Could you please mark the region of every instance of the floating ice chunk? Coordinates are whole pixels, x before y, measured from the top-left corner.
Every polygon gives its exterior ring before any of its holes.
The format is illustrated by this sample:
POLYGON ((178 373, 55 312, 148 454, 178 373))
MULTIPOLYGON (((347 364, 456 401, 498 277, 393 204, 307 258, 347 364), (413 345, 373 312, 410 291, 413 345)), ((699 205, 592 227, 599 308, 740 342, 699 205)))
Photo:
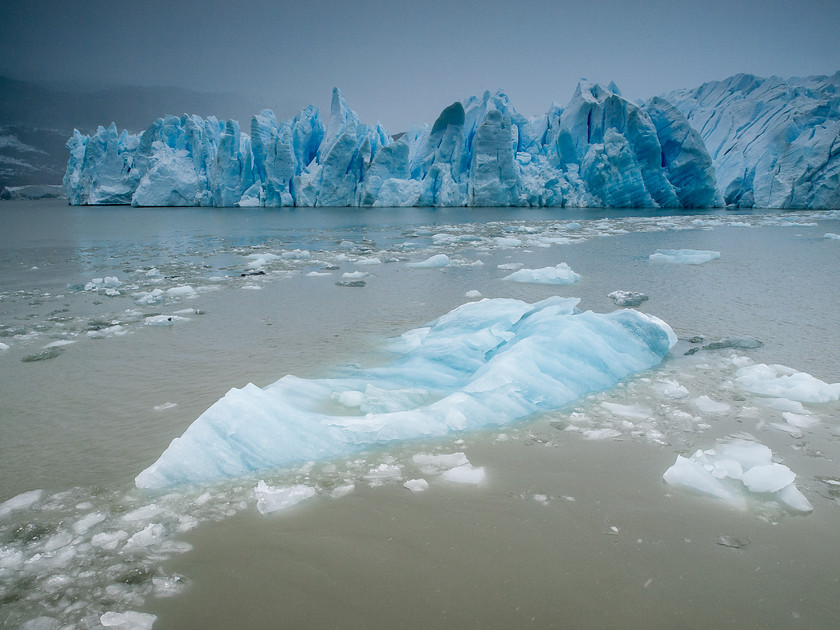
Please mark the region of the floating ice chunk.
POLYGON ((468 463, 445 471, 441 474, 441 478, 447 481, 456 483, 477 485, 483 482, 486 476, 484 467, 474 467, 468 463))
POLYGON ((515 263, 505 263, 497 265, 498 269, 511 271, 520 269, 524 266, 523 263, 513 262, 515 263))
POLYGON ((737 439, 716 448, 704 451, 698 450, 689 459, 678 455, 676 462, 662 476, 668 484, 687 488, 722 499, 739 506, 744 506, 750 493, 768 495, 797 512, 809 512, 813 509, 810 504, 794 485, 795 474, 786 466, 771 462, 772 452, 763 444, 737 439))
POLYGON ((382 260, 377 257, 367 257, 365 258, 361 258, 355 261, 354 260, 354 264, 359 265, 375 265, 382 264, 382 260))
POLYGON ((167 289, 166 293, 171 297, 182 298, 191 298, 196 296, 197 294, 196 290, 190 285, 183 285, 181 286, 174 287, 167 289))
POLYGON ((307 273, 306 276, 309 277, 322 277, 329 276, 333 275, 329 272, 310 271, 312 272, 307 273))
POLYGON ((552 284, 565 285, 576 283, 580 279, 580 275, 573 271, 564 261, 554 267, 549 267, 538 269, 521 269, 507 276, 502 279, 514 282, 527 283, 552 284))
POLYGON ((337 499, 348 495, 355 490, 355 484, 349 483, 350 484, 345 484, 335 487, 330 493, 331 498, 337 499))
POLYGON ((614 291, 607 295, 612 299, 617 306, 630 307, 634 307, 638 306, 643 302, 649 299, 649 297, 643 293, 632 291, 614 291))
POLYGON ((166 402, 159 405, 154 405, 153 410, 157 412, 161 412, 167 410, 177 407, 177 403, 170 402, 166 402))
POLYGON ((598 440, 611 439, 622 435, 621 431, 609 428, 602 428, 600 429, 587 429, 582 431, 582 434, 585 439, 592 440, 598 440))
POLYGON ((125 612, 107 612, 100 616, 100 624, 104 627, 119 630, 151 630, 157 617, 152 614, 133 611, 125 612))
POLYGON ((702 395, 694 400, 695 406, 703 413, 717 415, 721 415, 727 413, 730 409, 730 404, 719 402, 712 399, 706 395, 702 395))
POLYGON ((720 252, 715 251, 684 249, 677 250, 661 249, 657 249, 655 253, 649 256, 650 261, 655 261, 697 265, 702 264, 720 258, 720 252))
POLYGON ((660 379, 656 387, 663 396, 670 399, 680 399, 689 395, 688 389, 675 380, 669 379, 660 379))
POLYGON ((434 474, 439 472, 444 469, 449 469, 460 466, 466 465, 470 463, 463 451, 450 454, 440 454, 436 455, 423 453, 415 454, 412 458, 412 460, 424 474, 434 474))
POLYGON ((129 538, 129 534, 123 530, 118 530, 114 532, 104 532, 94 535, 90 541, 92 545, 107 550, 115 550, 121 543, 129 538))
POLYGON ((826 233, 823 238, 825 239, 834 240, 840 240, 840 234, 832 233, 826 233))
POLYGON ((160 523, 150 523, 145 528, 131 536, 127 541, 125 547, 128 549, 148 547, 153 545, 157 545, 166 537, 166 529, 164 525, 160 523))
POLYGON ((30 508, 42 498, 44 491, 40 489, 20 493, 0 504, 0 519, 15 511, 30 508))
POLYGON ((417 268, 437 268, 446 267, 451 264, 450 258, 445 254, 438 254, 430 257, 426 260, 407 264, 408 267, 417 268))
POLYGON ((617 416, 635 419, 646 419, 651 417, 651 410, 645 407, 638 405, 625 405, 603 401, 600 406, 617 416))
POLYGON ((840 383, 828 384, 806 373, 800 372, 786 366, 776 365, 757 364, 739 369, 736 373, 736 382, 746 390, 756 394, 791 400, 806 403, 824 403, 840 399, 840 383))
POLYGON ((413 479, 405 482, 403 486, 413 492, 421 492, 427 490, 429 486, 428 482, 424 479, 413 479))
POLYGON ((799 428, 808 428, 820 422, 819 419, 811 415, 798 414, 790 412, 783 412, 782 416, 789 425, 799 428))
POLYGON ((145 318, 144 324, 150 326, 170 326, 180 322, 187 322, 191 321, 190 318, 183 317, 175 315, 156 315, 145 318))
POLYGON ((94 512, 83 517, 74 523, 72 527, 74 532, 79 535, 84 534, 94 526, 105 520, 105 514, 94 512))
POLYGON ((470 290, 465 293, 465 297, 469 298, 470 299, 474 299, 482 297, 482 294, 477 290, 470 290))
POLYGON ((278 255, 266 252, 267 253, 257 253, 248 255, 247 257, 250 261, 247 265, 247 269, 255 271, 261 270, 269 263, 280 258, 278 255))
POLYGON ((139 488, 155 488, 206 481, 310 461, 320 461, 394 441, 441 436, 454 431, 491 426, 501 426, 535 413, 559 408, 584 395, 609 388, 630 375, 658 364, 677 340, 670 326, 652 316, 626 309, 604 314, 577 311, 578 299, 553 297, 535 304, 509 299, 489 299, 465 303, 427 326, 407 333, 395 341, 392 349, 399 356, 390 364, 375 368, 346 370, 341 378, 303 379, 288 375, 262 390, 250 383, 241 389, 232 389, 171 443, 158 460, 135 478, 139 488), (348 391, 365 391, 365 401, 358 414, 326 412, 336 404, 332 397, 348 391))
MULTIPOLYGON (((311 253, 309 250, 293 249, 295 250, 287 251, 283 252, 280 257, 285 260, 311 260, 311 253)), ((265 260, 272 260, 270 257, 265 260)))
POLYGON ((7 344, 0 342, 0 351, 6 351, 10 349, 10 346, 7 344))
POLYGON ((791 400, 784 398, 768 398, 759 400, 764 406, 781 411, 805 415, 812 413, 805 408, 801 402, 791 400))
POLYGON ((755 466, 743 474, 742 480, 747 489, 752 492, 761 493, 775 492, 792 483, 796 476, 788 467, 781 464, 773 463, 772 464, 755 466))
POLYGON ((301 484, 288 487, 276 487, 267 485, 264 480, 260 480, 257 485, 254 491, 254 495, 257 500, 257 509, 262 514, 267 514, 286 509, 314 496, 316 492, 315 488, 301 484))
POLYGON ((351 280, 358 279, 370 276, 370 272, 356 271, 354 272, 347 272, 343 273, 342 278, 351 280))
POLYGON ((153 289, 153 291, 141 293, 135 301, 136 304, 146 306, 159 304, 164 301, 165 297, 163 290, 159 289, 153 289))

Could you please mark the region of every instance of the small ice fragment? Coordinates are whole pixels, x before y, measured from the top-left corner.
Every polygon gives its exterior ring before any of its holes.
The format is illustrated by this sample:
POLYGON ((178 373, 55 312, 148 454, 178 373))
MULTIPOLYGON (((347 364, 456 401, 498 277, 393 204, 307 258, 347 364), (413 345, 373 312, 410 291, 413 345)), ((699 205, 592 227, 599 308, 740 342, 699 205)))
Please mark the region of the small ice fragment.
POLYGON ((441 474, 441 478, 449 482, 478 485, 485 479, 485 471, 484 467, 474 467, 468 463, 445 471, 441 474))
POLYGON ((342 392, 338 392, 331 395, 332 400, 343 406, 351 408, 357 408, 361 406, 365 398, 364 392, 358 391, 344 391, 342 392))
POLYGON ((115 612, 109 611, 100 616, 100 624, 104 627, 119 630, 151 630, 157 617, 152 614, 133 611, 122 612, 115 612))
POLYGON ((171 326, 178 322, 187 322, 191 321, 190 318, 183 317, 175 315, 157 315, 148 317, 144 320, 144 324, 150 326, 171 326))
POLYGON ((592 440, 598 440, 609 439, 621 436, 621 432, 615 429, 607 428, 600 429, 590 429, 582 431, 582 434, 585 439, 592 440))
POLYGON ((470 290, 465 293, 465 297, 472 299, 480 298, 483 295, 477 290, 470 290))
POLYGON ((617 306, 630 307, 638 306, 643 302, 649 299, 649 297, 643 293, 632 291, 624 291, 618 290, 610 293, 607 297, 611 298, 617 306))
POLYGON ((574 284, 580 280, 580 275, 573 271, 564 261, 553 267, 548 267, 537 269, 520 269, 502 279, 509 281, 523 283, 552 284, 563 285, 574 284))
POLYGON ((678 381, 669 379, 660 379, 657 388, 666 398, 675 399, 681 399, 689 395, 688 389, 681 385, 678 381))
POLYGON ((412 479, 405 482, 403 486, 413 492, 421 492, 427 490, 429 486, 428 482, 424 479, 412 479))
POLYGON ((732 536, 721 535, 714 541, 719 545, 735 549, 744 549, 751 541, 747 538, 743 538, 732 536))
POLYGON ((262 514, 267 514, 288 508, 300 502, 315 496, 316 490, 312 487, 301 484, 289 487, 276 487, 267 485, 264 480, 260 480, 257 485, 254 491, 254 495, 257 500, 257 509, 262 514))
POLYGON ((135 304, 146 306, 159 304, 159 303, 163 302, 165 296, 163 291, 160 289, 155 289, 151 291, 143 293, 135 300, 135 304))
POLYGON ((351 483, 338 486, 333 489, 330 494, 331 498, 337 499, 348 495, 355 490, 355 484, 351 483))
POLYGON ((778 492, 775 496, 792 510, 803 513, 809 513, 813 511, 813 507, 804 495, 798 489, 794 484, 790 484, 778 492))
POLYGON ((171 409, 177 406, 177 403, 167 402, 162 404, 153 406, 153 410, 156 412, 159 412, 171 409))
POLYGON ((840 383, 828 384, 806 373, 797 371, 786 366, 776 364, 770 365, 760 364, 740 368, 736 373, 735 381, 746 390, 756 394, 807 403, 824 403, 840 399, 840 383))
POLYGON ((762 493, 775 492, 785 487, 793 482, 796 475, 786 466, 776 463, 771 464, 755 466, 743 474, 742 480, 747 489, 753 492, 762 493))
POLYGON ((840 240, 840 234, 834 233, 825 233, 823 238, 825 239, 832 240, 840 240))
POLYGON ((438 254, 430 257, 423 261, 408 263, 407 266, 414 268, 438 268, 450 266, 451 261, 446 254, 438 254))
POLYGON ((625 405, 607 402, 606 401, 601 403, 602 407, 617 416, 635 419, 646 419, 651 417, 651 410, 645 407, 637 405, 625 405))
POLYGON ((97 512, 93 512, 83 517, 73 524, 73 531, 79 535, 86 533, 89 529, 105 520, 105 515, 97 512))
POLYGON ((820 422, 819 419, 813 416, 809 415, 798 414, 790 412, 783 412, 782 415, 786 422, 791 425, 798 428, 808 428, 820 422))
POLYGON ((720 258, 720 252, 715 251, 684 249, 677 250, 663 249, 657 249, 655 253, 649 256, 650 261, 668 262, 672 263, 698 265, 720 258))
POLYGON ((10 349, 10 346, 4 343, 0 342, 0 351, 6 351, 10 349))
POLYGON ((142 530, 131 536, 127 541, 125 547, 128 549, 134 549, 146 547, 160 543, 166 535, 166 528, 161 523, 151 523, 142 530))
POLYGON ((730 409, 730 405, 715 401, 706 395, 703 395, 694 400, 695 406, 703 413, 717 415, 721 415, 727 413, 730 409))
POLYGON ((359 279, 372 275, 368 272, 356 271, 354 272, 346 272, 342 274, 342 278, 350 280, 359 279))
POLYGON ((0 519, 15 511, 30 508, 42 498, 44 492, 41 488, 19 494, 7 500, 0 505, 0 519))
POLYGON ((412 458, 412 460, 424 474, 434 474, 442 470, 470 464, 470 463, 463 451, 450 454, 443 454, 435 455, 423 453, 415 454, 412 458))
POLYGON ((187 298, 194 297, 198 294, 195 289, 189 285, 183 285, 170 288, 166 290, 167 295, 174 297, 185 297, 187 298))

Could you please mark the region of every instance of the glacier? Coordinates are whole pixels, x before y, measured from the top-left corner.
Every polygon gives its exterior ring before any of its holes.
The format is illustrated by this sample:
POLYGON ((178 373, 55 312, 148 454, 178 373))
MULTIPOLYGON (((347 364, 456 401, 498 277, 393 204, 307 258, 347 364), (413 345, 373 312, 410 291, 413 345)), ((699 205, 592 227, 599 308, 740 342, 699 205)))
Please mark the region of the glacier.
POLYGON ((750 74, 738 74, 722 81, 708 82, 695 89, 674 91, 665 96, 665 100, 681 111, 700 135, 713 160, 719 190, 728 206, 767 208, 840 208, 840 71, 831 76, 783 79, 778 77, 761 78, 750 74))
POLYGON ((379 368, 346 368, 334 378, 304 379, 289 375, 262 389, 252 384, 232 389, 193 422, 179 438, 174 439, 158 460, 135 477, 137 487, 158 490, 175 485, 201 483, 346 455, 378 444, 441 436, 452 432, 507 424, 541 411, 557 409, 589 393, 604 390, 635 373, 658 365, 678 340, 669 326, 657 318, 628 308, 605 314, 579 311, 577 298, 554 297, 532 304, 509 298, 486 299, 461 305, 426 326, 406 332, 392 342, 393 361, 379 368))
POLYGON ((395 207, 408 206, 632 207, 677 208, 722 206, 712 162, 699 136, 679 109, 657 98, 640 105, 623 98, 613 84, 608 89, 594 83, 581 82, 565 108, 554 103, 546 114, 528 118, 517 112, 504 92, 487 93, 448 105, 432 125, 420 125, 393 137, 380 125, 363 124, 337 88, 333 90, 329 118, 324 122, 318 109, 310 105, 289 121, 281 121, 268 109, 252 117, 248 134, 236 121, 187 115, 158 118, 140 135, 118 130, 114 123, 90 136, 75 131, 67 144, 69 158, 63 184, 70 204, 79 205, 298 207, 353 206, 395 207))

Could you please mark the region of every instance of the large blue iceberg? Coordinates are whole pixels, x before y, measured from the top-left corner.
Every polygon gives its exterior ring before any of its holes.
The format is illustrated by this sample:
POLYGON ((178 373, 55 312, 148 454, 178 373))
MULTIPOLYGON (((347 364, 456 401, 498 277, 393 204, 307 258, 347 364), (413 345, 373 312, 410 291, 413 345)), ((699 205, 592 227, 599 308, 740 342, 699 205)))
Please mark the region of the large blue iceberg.
POLYGON ((156 462, 136 477, 137 487, 157 489, 179 484, 207 482, 257 471, 345 455, 378 444, 431 437, 487 426, 501 426, 539 411, 557 409, 589 393, 609 388, 632 374, 657 365, 677 340, 669 326, 655 317, 625 308, 605 315, 577 310, 578 299, 555 297, 533 304, 511 299, 488 299, 462 305, 425 327, 409 331, 394 342, 395 359, 385 367, 350 370, 336 378, 302 379, 289 375, 262 389, 252 384, 228 392, 173 441, 156 462))
POLYGON ((381 126, 364 125, 335 88, 328 120, 324 123, 317 108, 309 106, 292 119, 280 122, 269 109, 253 117, 248 134, 235 122, 184 115, 157 119, 143 134, 118 133, 116 126, 100 127, 92 137, 75 132, 67 145, 70 152, 64 183, 70 204, 132 204, 136 206, 441 206, 709 207, 721 205, 712 162, 700 137, 680 111, 657 98, 641 106, 624 99, 616 88, 581 82, 567 106, 553 105, 546 115, 527 118, 516 111, 503 91, 472 98, 447 106, 433 124, 413 128, 395 138, 381 126))

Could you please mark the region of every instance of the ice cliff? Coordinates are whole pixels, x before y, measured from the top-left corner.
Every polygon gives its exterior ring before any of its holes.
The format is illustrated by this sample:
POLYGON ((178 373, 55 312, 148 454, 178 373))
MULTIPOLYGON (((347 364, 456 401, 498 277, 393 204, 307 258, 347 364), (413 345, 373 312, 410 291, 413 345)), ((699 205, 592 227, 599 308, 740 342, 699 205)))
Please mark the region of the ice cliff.
POLYGON ((545 115, 528 118, 517 112, 504 92, 487 93, 448 105, 433 124, 412 128, 395 140, 383 127, 364 124, 335 88, 328 121, 311 105, 289 121, 279 121, 270 109, 253 116, 248 134, 236 122, 188 116, 159 118, 139 136, 101 126, 92 137, 75 132, 67 144, 70 153, 64 184, 70 204, 131 204, 139 206, 475 206, 704 208, 722 206, 782 208, 839 208, 840 200, 840 72, 832 76, 789 80, 741 75, 635 104, 623 98, 617 88, 582 81, 565 107, 554 104, 545 115))
POLYGON ((137 206, 449 206, 706 207, 722 204, 715 186, 715 175, 702 141, 679 110, 656 98, 641 106, 624 99, 613 85, 608 89, 582 82, 565 108, 554 104, 546 115, 527 118, 517 112, 504 92, 473 97, 445 108, 433 125, 413 128, 395 140, 383 127, 363 124, 338 89, 334 89, 329 117, 325 124, 316 108, 309 106, 289 121, 280 121, 267 109, 252 118, 249 133, 244 133, 237 122, 189 116, 159 118, 142 134, 119 133, 115 125, 100 128, 92 137, 75 132, 67 145, 70 152, 64 183, 70 204, 131 204, 137 206))
POLYGON ((776 77, 762 78, 747 74, 736 75, 725 80, 706 83, 695 89, 672 92, 666 98, 687 117, 693 128, 698 130, 713 160, 719 188, 727 205, 746 207, 791 208, 840 208, 840 75, 839 71, 832 76, 784 79, 776 77))

